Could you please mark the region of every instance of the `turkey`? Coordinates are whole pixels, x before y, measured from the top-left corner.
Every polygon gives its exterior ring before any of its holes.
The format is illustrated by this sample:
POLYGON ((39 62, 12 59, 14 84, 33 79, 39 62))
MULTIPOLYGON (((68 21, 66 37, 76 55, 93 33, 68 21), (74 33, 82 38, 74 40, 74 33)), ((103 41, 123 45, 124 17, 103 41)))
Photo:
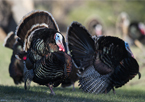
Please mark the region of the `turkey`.
POLYGON ((141 40, 144 38, 145 38, 145 25, 144 24, 140 22, 134 21, 135 22, 131 22, 128 29, 128 34, 131 39, 136 40, 136 39, 140 41, 141 40))
POLYGON ((53 17, 49 12, 45 11, 35 10, 24 16, 17 28, 16 30, 16 34, 23 43, 23 51, 22 51, 16 56, 22 59, 25 54, 27 55, 25 59, 23 59, 24 63, 24 69, 25 85, 25 89, 28 89, 31 81, 32 81, 41 85, 45 85, 49 87, 51 91, 51 94, 55 94, 51 86, 56 87, 62 83, 65 85, 66 84, 65 79, 69 79, 70 75, 71 72, 72 74, 72 70, 75 66, 75 64, 72 64, 73 62, 70 55, 67 54, 67 49, 64 37, 63 36, 59 31, 59 29, 53 17))
POLYGON ((116 25, 116 34, 120 34, 123 39, 125 40, 127 36, 128 26, 129 28, 130 20, 129 15, 125 12, 121 12, 117 18, 116 25))
POLYGON ((129 47, 128 43, 116 37, 106 36, 96 37, 92 37, 85 28, 84 26, 77 22, 73 22, 68 29, 67 34, 68 48, 72 56, 72 58, 78 67, 79 68, 78 73, 79 77, 80 77, 79 81, 80 89, 81 89, 86 92, 99 94, 97 93, 107 93, 112 89, 121 87, 138 74, 140 79, 141 75, 139 72, 139 66, 132 53, 129 47))
POLYGON ((142 22, 132 21, 129 26, 128 29, 128 35, 130 38, 131 40, 132 38, 133 44, 135 44, 139 49, 140 47, 141 52, 142 50, 142 55, 145 55, 144 50, 144 48, 143 44, 145 44, 145 26, 142 22))
POLYGON ((13 33, 12 31, 8 33, 4 41, 4 42, 3 46, 8 48, 13 49, 13 46, 15 42, 17 37, 15 36, 14 31, 13 33))
POLYGON ((89 21, 88 20, 87 27, 87 28, 90 34, 93 36, 93 35, 100 36, 104 35, 104 30, 102 25, 98 19, 94 18, 92 19, 89 21))
POLYGON ((19 41, 13 32, 10 32, 5 39, 4 46, 13 50, 13 53, 11 57, 11 61, 9 65, 9 72, 11 77, 13 78, 14 82, 16 85, 19 84, 24 81, 23 78, 23 68, 24 70, 23 62, 22 60, 18 60, 15 56, 15 54, 16 54, 22 51, 23 43, 19 41))
MULTIPOLYGON (((61 87, 66 88, 64 87, 68 87, 72 85, 73 85, 73 87, 72 91, 76 90, 75 89, 75 82, 79 80, 79 76, 77 75, 78 71, 78 67, 76 66, 74 62, 72 64, 72 69, 70 74, 69 77, 68 77, 62 82, 61 87)), ((72 59, 72 61, 73 61, 73 60, 72 59)))

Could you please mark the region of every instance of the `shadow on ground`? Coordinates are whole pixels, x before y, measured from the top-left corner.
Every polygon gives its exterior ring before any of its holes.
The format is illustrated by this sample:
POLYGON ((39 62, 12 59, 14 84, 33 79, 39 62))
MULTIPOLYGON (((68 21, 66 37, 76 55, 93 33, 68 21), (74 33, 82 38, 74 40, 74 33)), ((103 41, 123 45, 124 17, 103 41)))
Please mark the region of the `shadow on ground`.
POLYGON ((76 89, 75 91, 72 91, 72 88, 65 88, 57 87, 59 88, 54 88, 54 92, 57 94, 54 96, 50 95, 50 91, 48 87, 42 86, 34 86, 32 87, 28 90, 23 90, 25 89, 21 86, 6 86, 0 85, 0 101, 9 101, 18 102, 16 101, 25 102, 111 102, 109 101, 114 102, 119 101, 117 100, 123 101, 125 100, 126 102, 131 99, 136 101, 137 99, 141 100, 145 100, 145 91, 139 90, 130 90, 118 89, 116 90, 116 94, 114 95, 112 91, 108 94, 99 94, 99 95, 87 93, 83 92, 77 88, 76 89), (120 100, 121 99, 123 100, 120 100))

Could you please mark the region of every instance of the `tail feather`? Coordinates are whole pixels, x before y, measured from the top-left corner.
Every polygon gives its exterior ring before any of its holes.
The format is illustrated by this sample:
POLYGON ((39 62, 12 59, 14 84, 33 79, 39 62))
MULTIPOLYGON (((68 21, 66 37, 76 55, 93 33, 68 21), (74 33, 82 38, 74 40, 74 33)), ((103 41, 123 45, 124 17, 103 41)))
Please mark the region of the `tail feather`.
POLYGON ((68 43, 68 47, 73 59, 74 59, 75 62, 78 67, 80 66, 80 61, 86 58, 90 58, 92 59, 95 52, 95 47, 94 42, 91 36, 85 28, 86 27, 83 27, 80 23, 76 22, 73 22, 69 28, 68 29, 67 33, 68 43))
POLYGON ((3 46, 8 48, 13 49, 13 46, 15 42, 17 37, 15 36, 14 32, 9 32, 6 38, 5 38, 3 46))
POLYGON ((24 43, 25 36, 28 34, 29 31, 29 34, 35 29, 33 28, 37 29, 35 28, 43 27, 45 24, 45 28, 46 27, 57 30, 58 32, 59 30, 58 26, 52 15, 48 12, 46 11, 36 10, 34 11, 33 11, 24 16, 22 20, 20 21, 19 26, 18 24, 15 34, 16 32, 17 36, 19 36, 24 43))

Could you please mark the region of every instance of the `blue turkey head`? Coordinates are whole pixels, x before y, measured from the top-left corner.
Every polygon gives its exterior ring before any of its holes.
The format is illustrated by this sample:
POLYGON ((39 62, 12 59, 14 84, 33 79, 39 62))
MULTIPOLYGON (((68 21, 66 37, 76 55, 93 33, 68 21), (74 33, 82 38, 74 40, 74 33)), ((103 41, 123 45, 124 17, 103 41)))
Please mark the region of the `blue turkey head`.
POLYGON ((126 50, 130 53, 133 58, 134 58, 134 56, 130 48, 128 43, 126 42, 125 41, 125 46, 126 50))
POLYGON ((54 37, 55 40, 57 45, 58 45, 59 49, 59 51, 63 51, 64 53, 65 50, 63 42, 64 38, 63 37, 60 33, 56 33, 54 37))

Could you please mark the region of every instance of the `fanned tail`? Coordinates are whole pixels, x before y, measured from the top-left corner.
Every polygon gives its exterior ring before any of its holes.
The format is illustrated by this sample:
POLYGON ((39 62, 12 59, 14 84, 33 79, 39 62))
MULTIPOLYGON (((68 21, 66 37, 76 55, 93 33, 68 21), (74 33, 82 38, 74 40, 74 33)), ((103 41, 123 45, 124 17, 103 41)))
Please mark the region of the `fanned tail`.
POLYGON ((24 42, 24 38, 25 40, 31 32, 38 28, 45 27, 57 30, 58 32, 59 30, 58 26, 52 15, 48 12, 46 11, 36 10, 34 11, 33 11, 24 16, 23 19, 22 19, 17 27, 15 34, 19 37, 20 37, 23 42, 24 42))
POLYGON ((14 33, 15 32, 10 31, 12 32, 9 32, 6 38, 5 38, 3 46, 8 48, 13 49, 13 46, 15 42, 17 37, 14 33))
POLYGON ((95 70, 93 66, 90 66, 90 67, 86 69, 86 70, 81 76, 79 82, 80 89, 81 89, 86 92, 92 93, 96 93, 96 94, 100 93, 104 93, 107 92, 107 88, 110 83, 110 80, 109 82, 108 78, 110 75, 111 74, 103 75, 100 74, 96 71, 95 70))
MULTIPOLYGON (((83 27, 80 23, 76 22, 73 22, 68 29, 67 33, 68 43, 68 47, 74 61, 79 68, 81 63, 81 65, 82 65, 86 64, 81 60, 93 60, 93 58, 95 51, 95 47, 94 42, 91 36, 85 28, 86 27, 83 27)), ((88 66, 87 64, 86 66, 88 66)))

